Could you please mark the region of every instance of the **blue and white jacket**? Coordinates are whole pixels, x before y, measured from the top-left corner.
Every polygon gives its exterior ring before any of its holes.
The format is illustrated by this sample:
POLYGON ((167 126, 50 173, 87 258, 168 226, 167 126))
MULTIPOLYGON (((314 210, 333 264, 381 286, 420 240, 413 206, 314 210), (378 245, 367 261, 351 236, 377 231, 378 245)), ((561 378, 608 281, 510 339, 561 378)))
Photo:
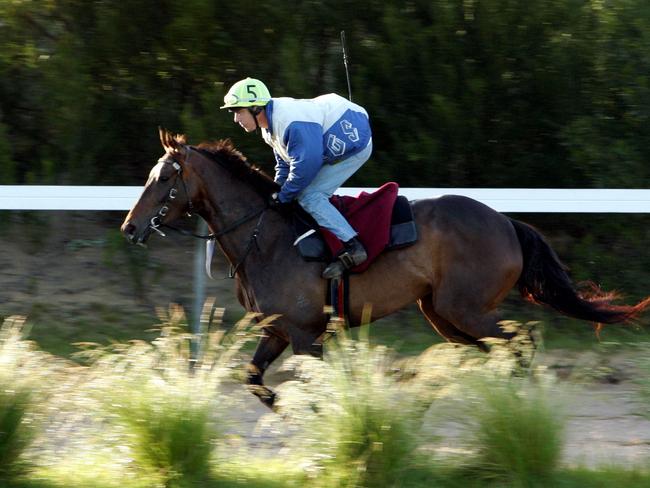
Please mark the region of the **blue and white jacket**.
POLYGON ((323 164, 334 164, 346 159, 364 149, 372 138, 367 111, 363 108, 334 93, 312 99, 274 98, 265 106, 269 129, 262 129, 263 140, 273 148, 276 161, 275 172, 275 181, 282 187, 278 197, 283 203, 293 200, 316 176, 323 164))

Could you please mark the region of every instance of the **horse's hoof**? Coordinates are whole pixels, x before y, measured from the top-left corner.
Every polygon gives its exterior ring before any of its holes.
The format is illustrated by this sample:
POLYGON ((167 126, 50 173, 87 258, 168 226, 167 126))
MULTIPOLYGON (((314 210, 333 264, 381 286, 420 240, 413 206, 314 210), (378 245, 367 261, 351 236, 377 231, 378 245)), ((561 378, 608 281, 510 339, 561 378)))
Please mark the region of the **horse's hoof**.
POLYGON ((323 358, 323 344, 321 343, 313 343, 309 348, 308 353, 312 356, 316 358, 321 359, 323 358))
POLYGON ((262 385, 248 385, 249 391, 259 398, 262 403, 270 409, 277 413, 277 407, 275 406, 275 402, 277 395, 273 391, 266 387, 262 385))

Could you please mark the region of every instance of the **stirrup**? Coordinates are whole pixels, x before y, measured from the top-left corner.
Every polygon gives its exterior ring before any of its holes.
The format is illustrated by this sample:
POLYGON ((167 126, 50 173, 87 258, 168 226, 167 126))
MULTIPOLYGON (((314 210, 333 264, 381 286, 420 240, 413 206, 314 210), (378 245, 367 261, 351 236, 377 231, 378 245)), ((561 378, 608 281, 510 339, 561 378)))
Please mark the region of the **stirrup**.
POLYGON ((338 262, 342 263, 344 269, 349 269, 364 261, 361 261, 357 263, 351 253, 347 251, 346 251, 344 252, 338 256, 338 262))
POLYGON ((331 279, 339 277, 347 270, 359 265, 367 260, 367 255, 364 249, 363 259, 356 260, 350 253, 346 251, 339 255, 337 259, 326 267, 322 274, 322 278, 331 279))

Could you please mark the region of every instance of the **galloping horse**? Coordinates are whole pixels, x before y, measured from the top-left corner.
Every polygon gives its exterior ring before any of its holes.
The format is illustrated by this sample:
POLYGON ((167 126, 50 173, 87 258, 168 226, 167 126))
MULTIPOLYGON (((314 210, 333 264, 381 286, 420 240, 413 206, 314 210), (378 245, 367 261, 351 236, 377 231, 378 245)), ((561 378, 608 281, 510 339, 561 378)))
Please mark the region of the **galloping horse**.
MULTIPOLYGON (((598 323, 617 323, 633 319, 650 304, 650 296, 634 306, 611 304, 615 296, 594 287, 588 296, 577 291, 555 253, 540 234, 529 225, 513 220, 470 198, 449 195, 410 202, 420 237, 414 245, 382 254, 366 272, 350 275, 350 325, 359 325, 365 304, 372 304, 372 319, 378 319, 415 302, 436 331, 448 341, 485 347, 480 340, 487 337, 511 338, 500 326, 497 307, 516 284, 524 297, 534 302, 546 304, 569 316, 598 323)), ((175 136, 161 128, 160 137, 165 153, 151 171, 141 197, 128 214, 121 229, 132 243, 144 243, 152 233, 180 218, 187 212, 194 212, 206 220, 223 253, 235 270, 238 299, 247 311, 280 316, 273 324, 266 327, 249 367, 248 382, 255 394, 269 407, 273 406, 275 394, 263 385, 263 373, 290 343, 295 354, 310 353, 315 342, 325 332, 328 320, 324 310, 327 282, 321 278, 322 263, 302 261, 292 244, 295 237, 288 216, 268 206, 269 196, 279 188, 270 177, 252 165, 228 140, 189 146, 184 136, 175 136)))

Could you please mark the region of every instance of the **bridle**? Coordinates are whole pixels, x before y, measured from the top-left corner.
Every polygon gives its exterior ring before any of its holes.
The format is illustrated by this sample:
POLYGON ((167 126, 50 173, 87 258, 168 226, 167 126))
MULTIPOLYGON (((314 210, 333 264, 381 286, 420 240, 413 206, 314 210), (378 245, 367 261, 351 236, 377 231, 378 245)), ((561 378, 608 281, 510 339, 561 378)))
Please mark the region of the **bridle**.
MULTIPOLYGON (((268 203, 263 207, 248 214, 228 225, 219 232, 204 235, 198 234, 160 222, 162 218, 168 214, 170 204, 176 199, 178 192, 178 183, 181 182, 188 202, 188 210, 186 214, 188 217, 192 217, 194 207, 184 179, 182 175, 183 169, 181 165, 172 155, 168 154, 158 160, 158 163, 171 164, 176 171, 174 178, 174 183, 162 205, 155 216, 150 219, 149 228, 161 235, 163 238, 167 235, 160 229, 163 227, 175 231, 179 233, 197 238, 206 240, 208 245, 208 251, 206 257, 206 269, 210 276, 209 265, 214 247, 214 241, 218 238, 236 229, 245 223, 259 216, 257 223, 248 241, 242 258, 235 266, 231 265, 228 277, 233 278, 239 268, 243 263, 253 247, 253 245, 259 249, 259 245, 257 241, 265 212, 269 207, 268 203)), ((190 146, 185 146, 186 150, 191 151, 190 146)))
MULTIPOLYGON (((159 227, 163 227, 169 228, 180 231, 182 229, 177 229, 171 226, 162 223, 160 219, 166 216, 169 211, 169 206, 176 198, 178 191, 177 187, 179 181, 182 182, 185 194, 188 200, 188 210, 187 215, 191 217, 193 210, 193 205, 184 180, 182 177, 182 165, 170 155, 166 155, 165 157, 159 159, 157 163, 167 164, 171 164, 176 171, 174 178, 174 183, 161 207, 155 216, 150 219, 149 228, 161 235, 162 237, 166 237, 166 235, 159 227)), ((210 239, 211 235, 206 236, 196 236, 204 238, 210 239)))

